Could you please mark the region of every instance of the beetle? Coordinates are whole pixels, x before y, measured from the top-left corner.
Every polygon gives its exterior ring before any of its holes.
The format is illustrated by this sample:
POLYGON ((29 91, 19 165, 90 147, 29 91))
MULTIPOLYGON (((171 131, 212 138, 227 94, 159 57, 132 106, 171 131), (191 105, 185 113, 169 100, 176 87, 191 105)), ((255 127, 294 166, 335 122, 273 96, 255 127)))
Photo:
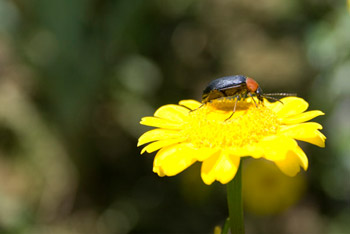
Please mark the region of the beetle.
POLYGON ((221 98, 226 97, 237 98, 241 97, 245 98, 247 95, 251 96, 254 94, 256 95, 259 101, 263 101, 262 96, 263 93, 257 82, 251 78, 241 75, 236 75, 234 76, 229 76, 216 79, 210 82, 203 92, 202 99, 202 103, 206 103, 212 100, 221 98))
MULTIPOLYGON (((210 82, 203 92, 202 99, 202 105, 206 104, 206 103, 216 99, 226 98, 230 98, 235 99, 235 103, 234 107, 233 112, 228 119, 232 117, 235 112, 238 100, 247 98, 247 95, 251 97, 256 96, 259 101, 259 103, 263 103, 263 98, 271 99, 283 103, 278 99, 270 96, 295 96, 295 94, 279 93, 268 94, 264 94, 258 83, 253 79, 249 77, 242 75, 235 75, 233 76, 229 76, 216 79, 210 82)), ((253 97, 254 104, 255 102, 256 107, 258 106, 256 102, 253 97)))

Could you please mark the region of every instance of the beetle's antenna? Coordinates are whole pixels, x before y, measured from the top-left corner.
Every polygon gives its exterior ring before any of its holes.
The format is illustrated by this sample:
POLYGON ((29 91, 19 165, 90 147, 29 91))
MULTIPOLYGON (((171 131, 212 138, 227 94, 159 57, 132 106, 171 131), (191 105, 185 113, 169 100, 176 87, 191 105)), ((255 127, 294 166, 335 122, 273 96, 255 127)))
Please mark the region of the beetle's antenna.
POLYGON ((283 102, 279 99, 271 96, 267 96, 264 94, 265 95, 260 95, 263 97, 269 100, 277 101, 283 104, 283 102))
POLYGON ((297 94, 295 93, 264 93, 263 96, 297 96, 297 94))
POLYGON ((269 100, 272 100, 277 101, 283 104, 283 102, 279 99, 275 97, 272 96, 283 96, 281 97, 290 96, 297 96, 297 94, 295 93, 265 93, 261 95, 263 97, 269 100))

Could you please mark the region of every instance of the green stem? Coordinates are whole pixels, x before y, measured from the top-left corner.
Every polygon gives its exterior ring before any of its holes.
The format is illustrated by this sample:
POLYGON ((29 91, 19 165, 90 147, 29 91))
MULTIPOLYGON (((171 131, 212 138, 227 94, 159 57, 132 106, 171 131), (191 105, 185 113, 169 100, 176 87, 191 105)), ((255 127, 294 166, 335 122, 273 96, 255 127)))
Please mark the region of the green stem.
POLYGON ((242 192, 242 177, 241 166, 242 162, 241 162, 237 172, 233 180, 230 181, 227 185, 227 196, 229 213, 229 217, 231 230, 231 234, 244 234, 244 220, 243 213, 242 192))
POLYGON ((225 221, 221 234, 228 234, 230 222, 230 220, 228 217, 225 221))

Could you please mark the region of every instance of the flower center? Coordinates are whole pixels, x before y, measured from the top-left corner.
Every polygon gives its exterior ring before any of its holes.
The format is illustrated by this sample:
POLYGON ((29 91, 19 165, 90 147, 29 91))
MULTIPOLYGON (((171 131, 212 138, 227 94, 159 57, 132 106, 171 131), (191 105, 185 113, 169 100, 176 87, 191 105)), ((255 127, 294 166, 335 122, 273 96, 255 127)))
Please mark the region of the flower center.
POLYGON ((188 141, 193 143, 198 147, 222 148, 237 147, 243 147, 257 142, 264 137, 275 134, 277 132, 279 124, 275 113, 270 109, 261 104, 257 103, 257 107, 250 97, 243 101, 239 101, 237 104, 235 113, 231 116, 236 101, 228 99, 215 100, 202 106, 189 114, 189 122, 184 126, 183 135, 187 137, 188 141))

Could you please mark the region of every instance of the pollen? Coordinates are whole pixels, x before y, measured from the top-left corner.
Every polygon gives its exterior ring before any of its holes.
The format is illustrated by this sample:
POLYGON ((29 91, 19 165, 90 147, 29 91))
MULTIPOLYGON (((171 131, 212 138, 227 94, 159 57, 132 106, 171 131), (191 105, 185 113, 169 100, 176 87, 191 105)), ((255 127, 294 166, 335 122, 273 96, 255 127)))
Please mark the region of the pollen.
POLYGON ((256 106, 253 101, 242 101, 238 102, 235 113, 231 116, 235 104, 234 100, 226 99, 216 100, 206 104, 190 113, 190 117, 188 122, 184 127, 182 131, 183 136, 186 136, 188 141, 195 145, 196 147, 223 148, 240 148, 257 143, 263 138, 270 135, 274 135, 278 131, 279 123, 277 119, 277 115, 270 109, 260 103, 256 106))

